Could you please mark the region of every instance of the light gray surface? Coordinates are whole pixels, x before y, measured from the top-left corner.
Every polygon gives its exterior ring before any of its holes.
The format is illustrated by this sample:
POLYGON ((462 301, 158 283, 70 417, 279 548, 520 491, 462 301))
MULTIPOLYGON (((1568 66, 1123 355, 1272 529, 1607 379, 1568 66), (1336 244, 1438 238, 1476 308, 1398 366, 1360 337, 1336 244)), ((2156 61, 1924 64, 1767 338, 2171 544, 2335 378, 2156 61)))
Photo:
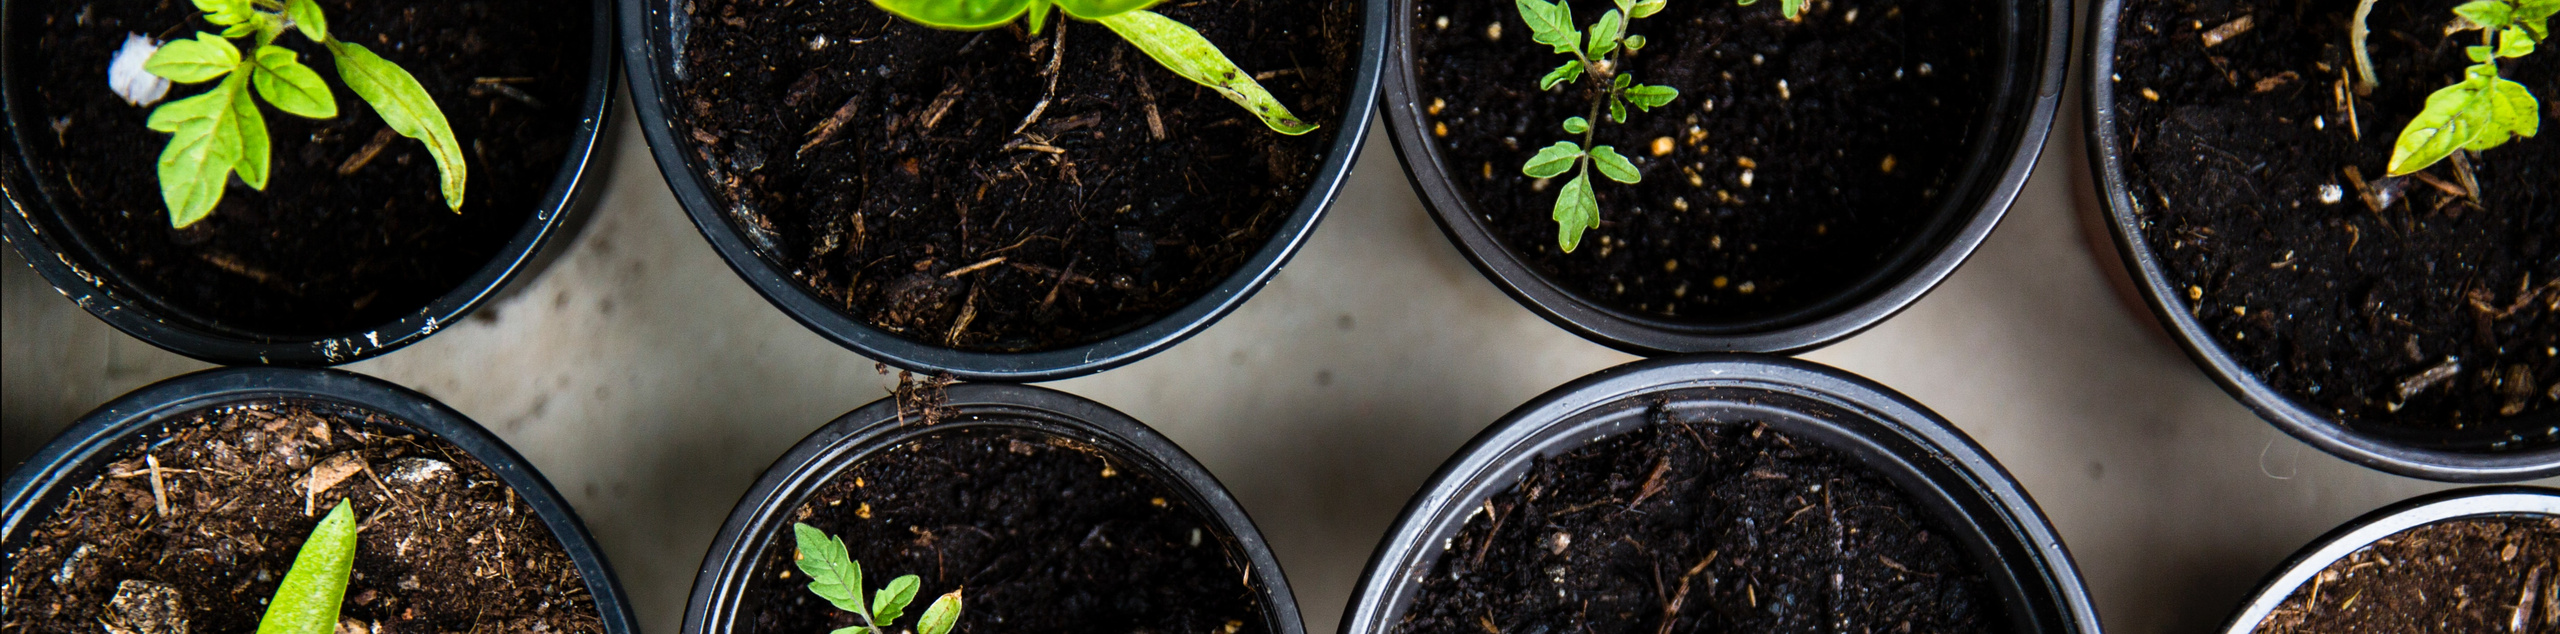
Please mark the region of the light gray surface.
MULTIPOLYGON (((2443 486, 2379 473, 2336 460, 2273 430, 2211 384, 2181 354, 2145 334, 2107 292, 2079 235, 2068 187, 2083 166, 2074 118, 2066 115, 2018 205, 1969 264, 1912 309, 1872 331, 1808 356, 1892 386, 1937 410, 1990 450, 2035 496, 2074 552, 2113 632, 2196 632, 2222 620, 2267 569, 2310 539, 2357 514, 2443 486)), ((742 490, 781 452, 819 424, 885 394, 872 363, 792 323, 731 273, 690 225, 665 187, 625 107, 618 115, 618 166, 606 183, 594 223, 555 267, 515 295, 417 346, 347 368, 418 388, 483 423, 522 451, 577 507, 619 571, 647 632, 674 634, 702 552, 742 490)), ((1274 545, 1314 632, 1332 632, 1366 557, 1405 500, 1451 451, 1510 408, 1572 378, 1632 359, 1556 329, 1510 301, 1474 271, 1431 224, 1380 132, 1375 132, 1345 193, 1307 246, 1266 290, 1202 335, 1147 360, 1102 375, 1047 384, 1123 410, 1176 440, 1229 485, 1274 545)), ((5 353, 5 460, 14 465, 76 416, 128 390, 204 366, 116 333, 57 295, 13 254, 6 263, 0 351, 5 353)))

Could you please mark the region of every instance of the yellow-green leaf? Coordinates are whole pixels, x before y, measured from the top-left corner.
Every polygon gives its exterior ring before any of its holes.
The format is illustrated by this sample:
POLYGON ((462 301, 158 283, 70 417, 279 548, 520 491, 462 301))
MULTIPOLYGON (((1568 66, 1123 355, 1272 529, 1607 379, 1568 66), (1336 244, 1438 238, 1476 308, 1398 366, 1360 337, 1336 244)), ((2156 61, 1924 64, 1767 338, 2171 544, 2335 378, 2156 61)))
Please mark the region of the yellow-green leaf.
POLYGON ((1571 141, 1560 141, 1553 145, 1540 149, 1523 167, 1523 174, 1536 178, 1549 178, 1559 175, 1572 168, 1584 154, 1579 145, 1571 141))
POLYGON ((1256 115, 1271 129, 1286 135, 1302 135, 1319 127, 1298 118, 1196 30, 1151 11, 1135 10, 1097 20, 1178 75, 1212 89, 1256 115))
POLYGON ((411 74, 358 44, 334 41, 328 43, 342 79, 360 98, 372 105, 388 126, 401 135, 423 142, 436 162, 441 176, 441 189, 449 207, 458 212, 463 203, 467 175, 461 147, 451 130, 446 118, 423 87, 411 74))
POLYGON ((327 86, 315 71, 298 61, 298 53, 281 47, 267 46, 258 48, 253 57, 255 68, 251 81, 258 95, 285 112, 312 119, 329 119, 337 115, 337 108, 334 98, 327 86))
POLYGON ((256 634, 332 634, 336 630, 339 613, 358 543, 358 530, 350 503, 342 500, 318 525, 302 545, 291 568, 284 577, 259 624, 256 634))
POLYGON ((268 180, 270 163, 270 141, 262 116, 246 88, 235 87, 230 89, 232 114, 226 119, 232 124, 237 150, 234 167, 243 182, 262 192, 268 180))
POLYGON ((955 626, 963 608, 962 590, 955 590, 941 596, 931 604, 919 619, 917 627, 917 634, 946 634, 955 626))
POLYGON ((1000 26, 1029 10, 1035 0, 872 0, 874 5, 896 16, 931 27, 949 30, 982 30, 1000 26))
POLYGON ((155 51, 145 63, 144 69, 152 74, 180 83, 197 83, 211 80, 233 71, 241 66, 242 58, 238 49, 224 38, 213 34, 200 32, 194 40, 172 40, 155 51))
POLYGON ((872 618, 875 623, 889 623, 904 615, 904 610, 913 599, 920 587, 920 578, 916 575, 910 574, 897 577, 873 597, 872 618))
POLYGON ((1622 183, 1633 184, 1641 181, 1641 174, 1630 161, 1623 156, 1615 152, 1613 146, 1599 145, 1590 149, 1589 154, 1593 160, 1594 167, 1605 177, 1622 183))
POLYGON ((809 590, 847 612, 863 613, 866 607, 860 596, 864 593, 860 564, 851 559, 843 541, 805 523, 795 523, 796 566, 810 579, 809 590))
MULTIPOLYGON (((146 124, 152 129, 173 134, 157 161, 156 174, 174 228, 185 228, 203 219, 218 205, 233 169, 241 163, 243 129, 237 106, 247 89, 245 75, 234 73, 208 92, 164 104, 155 110, 146 124)), ((264 139, 264 127, 259 125, 259 137, 264 139)))
POLYGON ((328 38, 327 24, 324 14, 314 0, 286 0, 286 15, 292 19, 297 29, 313 42, 326 42, 328 38))
POLYGON ((1160 3, 1163 0, 1053 0, 1057 7, 1069 15, 1086 20, 1097 20, 1137 10, 1145 9, 1160 3))
POLYGON ((1585 230, 1597 227, 1597 204, 1587 171, 1578 173, 1561 191, 1552 217, 1559 224, 1559 244, 1563 251, 1570 253, 1576 249, 1585 230))
POLYGON ((2396 176, 2411 173, 2425 168, 2472 143, 2475 139, 2496 126, 2486 102, 2488 81, 2464 81, 2439 90, 2429 96, 2421 112, 2413 118, 2397 139, 2387 165, 2388 174, 2396 176))

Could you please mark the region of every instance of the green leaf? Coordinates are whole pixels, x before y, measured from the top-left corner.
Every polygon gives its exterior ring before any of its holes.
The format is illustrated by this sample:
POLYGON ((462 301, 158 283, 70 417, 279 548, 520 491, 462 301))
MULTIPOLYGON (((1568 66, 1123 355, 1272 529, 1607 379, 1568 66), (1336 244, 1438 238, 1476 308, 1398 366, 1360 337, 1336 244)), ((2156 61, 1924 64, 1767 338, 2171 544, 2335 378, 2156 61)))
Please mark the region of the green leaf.
POLYGON ((269 177, 271 143, 260 111, 246 88, 229 89, 232 112, 229 119, 235 123, 237 149, 234 166, 242 181, 254 189, 263 191, 269 177))
POLYGON ((864 626, 855 625, 836 629, 830 632, 830 634, 863 634, 869 629, 864 626))
POLYGON ((1540 0, 1516 0, 1516 5, 1525 23, 1532 29, 1533 41, 1551 45, 1557 54, 1571 54, 1580 50, 1581 33, 1574 27, 1568 0, 1551 3, 1540 0))
POLYGON ((442 192, 449 206, 458 213, 462 205, 467 174, 461 148, 443 114, 423 87, 408 72, 376 55, 361 45, 332 40, 328 45, 334 56, 342 79, 354 93, 373 106, 390 128, 403 135, 423 142, 439 167, 442 192))
POLYGON ((200 32, 195 40, 173 40, 160 47, 145 62, 144 69, 152 74, 180 83, 199 83, 217 78, 238 68, 241 64, 241 55, 237 48, 224 38, 213 34, 200 32))
POLYGON ((1809 4, 1810 0, 1783 0, 1782 4, 1784 17, 1790 20, 1796 19, 1804 10, 1809 4))
POLYGON ((2474 63, 2486 63, 2490 62, 2494 54, 2492 47, 2481 45, 2465 46, 2466 56, 2474 63))
POLYGON ((1619 123, 1625 123, 1627 119, 1626 103, 1616 95, 1609 96, 1609 110, 1611 122, 1619 123))
POLYGON ((1612 0, 1620 13, 1627 13, 1632 11, 1632 4, 1633 0, 1612 0))
POLYGON ((949 30, 982 30, 1001 26, 1029 10, 1033 0, 871 0, 874 5, 896 16, 931 27, 949 30))
POLYGON ((328 40, 327 22, 324 14, 314 0, 286 0, 286 14, 305 37, 314 42, 324 42, 328 40))
POLYGON ((1561 191, 1553 213, 1553 218, 1559 225, 1559 244, 1562 250, 1569 253, 1576 249, 1585 230, 1597 227, 1597 203, 1586 171, 1576 175, 1561 191))
POLYGON ((1320 127, 1298 118, 1196 30, 1152 11, 1136 10, 1096 20, 1177 74, 1212 89, 1256 115, 1271 129, 1285 135, 1301 135, 1320 127))
POLYGON ((1648 110, 1665 105, 1677 98, 1679 94, 1677 88, 1655 85, 1634 85, 1625 90, 1625 98, 1640 109, 1648 110))
MULTIPOLYGON (((1057 7, 1069 15, 1086 20, 1099 20, 1133 11, 1145 9, 1163 1, 1161 0, 1054 0, 1057 7)), ((946 2, 951 0, 939 0, 946 2)))
POLYGON ((253 57, 255 64, 252 81, 258 95, 285 112, 312 119, 329 119, 337 115, 337 105, 327 85, 315 71, 298 61, 298 53, 281 47, 267 46, 257 49, 253 57))
POLYGON ((2494 30, 2506 26, 2512 22, 2513 7, 2507 3, 2499 0, 2474 0, 2453 8, 2455 13, 2472 24, 2481 28, 2494 30))
POLYGON ((1610 9, 1589 29, 1587 49, 1594 58, 1608 55, 1619 47, 1625 24, 1625 15, 1614 9, 1610 9))
POLYGON ((318 524, 302 545, 292 565, 277 589, 257 627, 256 634, 332 634, 335 630, 358 543, 358 528, 349 502, 341 500, 318 524))
POLYGON ((259 26, 254 22, 243 22, 228 26, 221 35, 226 38, 234 38, 245 37, 257 31, 259 26))
POLYGON ((1584 64, 1578 59, 1567 61, 1543 77, 1540 84, 1541 90, 1552 90, 1555 86, 1578 79, 1584 73, 1584 64))
POLYGON ((1644 47, 1648 40, 1642 35, 1639 34, 1626 36, 1623 41, 1627 49, 1631 52, 1639 51, 1644 47))
POLYGON ((2536 47, 2535 41, 2522 25, 2512 25, 2499 32, 2496 56, 2504 58, 2519 58, 2532 53, 2536 47))
POLYGON ((1737 6, 1750 6, 1756 3, 1759 0, 1737 0, 1737 6))
POLYGON ((963 604, 962 591, 954 590, 939 597, 930 605, 919 619, 916 630, 918 634, 947 634, 955 625, 962 611, 963 604))
POLYGON ((2500 78, 2491 83, 2485 102, 2490 106, 2492 122, 2505 133, 2498 135, 2502 144, 2508 135, 2530 137, 2537 136, 2540 119, 2538 102, 2525 85, 2508 79, 2500 78))
POLYGON ((2516 4, 2511 16, 2514 24, 2525 27, 2538 42, 2549 37, 2548 28, 2548 20, 2556 14, 2560 14, 2560 0, 2519 0, 2516 4))
POLYGON ((1589 153, 1594 167, 1605 177, 1625 184, 1635 184, 1641 182, 1641 175, 1628 159, 1614 151, 1612 146, 1600 145, 1592 148, 1589 153))
POLYGON ((1029 32, 1034 35, 1041 34, 1049 13, 1054 4, 1052 0, 1033 0, 1028 8, 1026 20, 1029 24, 1029 32))
POLYGON ((1569 118, 1563 122, 1562 127, 1566 132, 1578 134, 1588 131, 1590 127, 1588 120, 1580 116, 1575 116, 1569 118))
POLYGON ((194 5, 206 14, 205 19, 211 24, 228 26, 248 22, 256 18, 257 13, 251 0, 194 0, 194 5))
POLYGON ((2421 112, 2413 118, 2397 139, 2387 165, 2388 174, 2395 176, 2408 174, 2430 166, 2495 128, 2504 129, 2495 120, 2489 103, 2491 81, 2480 81, 2475 69, 2472 79, 2440 89, 2428 97, 2421 112))
POLYGON ((842 540, 804 523, 795 523, 794 528, 797 552, 796 564, 800 571, 810 579, 809 590, 840 609, 859 614, 867 614, 862 598, 862 575, 859 563, 851 560, 842 540))
POLYGON ((1632 85, 1633 75, 1623 73, 1616 76, 1612 79, 1611 84, 1613 90, 1624 89, 1632 85))
POLYGON ((164 104, 153 111, 146 125, 154 130, 174 133, 156 162, 156 172, 173 228, 184 228, 204 219, 218 205, 234 167, 240 163, 242 133, 236 103, 246 85, 245 75, 234 73, 208 92, 164 104))
POLYGON ((872 614, 874 623, 890 623, 903 615, 905 609, 912 601, 920 585, 919 576, 910 574, 895 578, 883 589, 874 596, 872 614))
POLYGON ((1553 145, 1540 149, 1523 167, 1523 174, 1536 178, 1549 178, 1559 175, 1572 168, 1584 154, 1579 145, 1571 141, 1560 141, 1553 145))
POLYGON ((1667 0, 1641 0, 1633 5, 1632 10, 1628 12, 1631 18, 1647 18, 1657 14, 1667 6, 1667 0))

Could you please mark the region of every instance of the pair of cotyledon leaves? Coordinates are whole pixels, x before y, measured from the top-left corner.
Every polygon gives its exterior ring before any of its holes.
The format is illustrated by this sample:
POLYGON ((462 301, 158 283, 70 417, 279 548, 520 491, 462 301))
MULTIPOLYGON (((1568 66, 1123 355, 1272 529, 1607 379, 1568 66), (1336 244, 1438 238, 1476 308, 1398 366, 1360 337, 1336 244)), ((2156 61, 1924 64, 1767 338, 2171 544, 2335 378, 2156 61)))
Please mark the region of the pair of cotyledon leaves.
MULTIPOLYGON (((860 564, 852 560, 843 541, 805 523, 794 523, 797 567, 810 578, 809 590, 838 608, 859 615, 866 624, 837 629, 829 634, 873 634, 872 629, 886 630, 914 600, 920 586, 920 577, 911 574, 898 577, 867 599, 860 564)), ((955 590, 936 599, 919 618, 915 630, 917 634, 947 634, 956 624, 962 609, 962 592, 955 590)))
POLYGON ((2516 137, 2533 137, 2539 132, 2539 103, 2523 84, 2500 77, 2496 60, 2530 55, 2548 35, 2548 20, 2560 10, 2560 0, 2475 0, 2456 7, 2454 11, 2469 26, 2481 29, 2488 44, 2466 47, 2466 53, 2475 64, 2467 68, 2463 80, 2432 93, 2395 142, 2386 170, 2394 176, 2423 170, 2459 150, 2481 151, 2499 146, 2516 137))
POLYGON ((956 30, 994 29, 1027 14, 1030 32, 1041 32, 1053 7, 1072 17, 1102 24, 1178 75, 1209 88, 1248 110, 1273 130, 1288 135, 1301 135, 1320 127, 1298 118, 1199 32, 1170 18, 1145 10, 1163 0, 872 0, 875 5, 897 16, 931 27, 956 30))
POLYGON ((251 97, 252 92, 280 110, 305 118, 326 119, 337 116, 336 99, 316 71, 300 62, 298 53, 272 44, 288 27, 328 48, 342 80, 397 133, 424 142, 440 170, 442 194, 451 208, 459 212, 467 176, 460 146, 443 114, 414 76, 361 45, 330 38, 324 14, 313 0, 284 0, 281 13, 261 12, 253 0, 194 0, 208 22, 228 27, 222 34, 198 33, 194 40, 173 40, 146 60, 144 70, 180 84, 221 80, 211 91, 162 105, 148 117, 149 128, 174 135, 157 161, 157 173, 173 227, 186 227, 206 217, 219 202, 230 176, 236 171, 242 182, 262 192, 269 176, 270 143, 262 114, 251 97), (230 38, 252 37, 255 47, 245 55, 230 38))

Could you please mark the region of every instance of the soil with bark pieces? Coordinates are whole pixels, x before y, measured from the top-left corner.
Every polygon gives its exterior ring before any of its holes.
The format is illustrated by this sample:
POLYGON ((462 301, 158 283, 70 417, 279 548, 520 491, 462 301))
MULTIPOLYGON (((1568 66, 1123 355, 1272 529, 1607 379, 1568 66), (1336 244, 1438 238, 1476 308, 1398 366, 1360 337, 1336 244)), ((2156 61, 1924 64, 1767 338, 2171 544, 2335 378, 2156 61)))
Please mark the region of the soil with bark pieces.
POLYGON ((2527 634, 2560 630, 2560 542, 2560 519, 2538 516, 2507 516, 2494 518, 2453 520, 2418 527, 2377 541, 2329 565, 2291 595, 2253 630, 2256 634, 2349 634, 2435 631, 2527 634))
POLYGON ((444 441, 399 430, 379 415, 316 402, 271 401, 218 407, 184 417, 130 447, 12 546, 0 633, 43 634, 105 631, 109 634, 179 634, 253 631, 308 534, 340 499, 351 501, 361 532, 337 632, 347 634, 601 633, 599 612, 574 564, 540 519, 490 469, 444 441))
MULTIPOLYGON (((1416 0, 1413 15, 1415 71, 1428 131, 1454 172, 1446 175, 1508 248, 1530 267, 1573 293, 1614 309, 1677 322, 1723 324, 1773 318, 1810 308, 1878 272, 1900 251, 1917 246, 1960 178, 1997 79, 1996 2, 1815 1, 1800 22, 1788 22, 1774 4, 1736 6, 1730 2, 1678 2, 1627 27, 1650 43, 1617 63, 1639 82, 1678 88, 1678 99, 1650 112, 1630 111, 1628 124, 1594 121, 1593 144, 1613 146, 1641 171, 1642 183, 1630 186, 1593 175, 1601 226, 1586 233, 1575 253, 1561 252, 1552 209, 1569 174, 1546 182, 1523 175, 1522 166, 1539 148, 1582 137, 1560 129, 1567 117, 1590 115, 1589 78, 1540 92, 1540 77, 1572 58, 1530 41, 1532 34, 1510 1, 1416 0)), ((1588 26, 1607 4, 1574 2, 1579 26, 1588 26)))
MULTIPOLYGON (((10 5, 30 37, 10 39, 21 63, 9 81, 31 90, 11 105, 22 151, 43 192, 73 231, 67 242, 96 248, 109 267, 173 312, 266 336, 326 336, 396 319, 455 289, 488 262, 527 222, 556 175, 581 120, 592 22, 586 3, 484 0, 420 3, 320 0, 333 36, 362 44, 415 75, 443 112, 464 150, 469 178, 460 214, 446 206, 433 160, 420 142, 395 134, 366 160, 367 148, 389 130, 375 111, 342 83, 326 50, 295 33, 278 38, 326 81, 339 107, 333 120, 304 119, 260 102, 270 137, 271 173, 265 191, 251 190, 234 175, 213 214, 186 229, 173 229, 157 183, 155 160, 171 136, 145 127, 151 108, 131 105, 112 92, 105 81, 109 61, 130 32, 168 40, 218 30, 185 0, 24 2, 10 5)), ((163 104, 210 89, 207 84, 173 84, 163 104)))
POLYGON ((1278 135, 1241 107, 1167 70, 1099 24, 1057 18, 1037 37, 1016 24, 984 32, 939 31, 903 21, 868 5, 795 0, 682 0, 691 30, 674 72, 675 132, 726 215, 762 257, 788 271, 802 287, 861 321, 911 341, 966 350, 1020 352, 1062 348, 1125 333, 1204 296, 1264 246, 1308 193, 1338 127, 1359 53, 1359 4, 1234 0, 1169 4, 1152 9, 1196 29, 1304 120, 1326 126, 1300 137, 1278 135))
MULTIPOLYGON (((2375 4, 2368 47, 2381 84, 2367 96, 2354 96, 2348 24, 2357 3, 2285 0, 2131 1, 2121 17, 2114 83, 2128 186, 2146 238, 2192 314, 2222 348, 2271 386, 2310 410, 2367 429, 2471 450, 2546 447, 2560 442, 2560 186, 2560 139, 2548 133, 2489 150, 2471 159, 2481 199, 2461 201, 2461 180, 2451 159, 2405 178, 2384 178, 2393 141, 2432 92, 2460 78, 2478 31, 2446 35, 2454 0, 2375 4), (2368 189, 2387 205, 2378 212, 2363 200, 2368 189)), ((2503 73, 2549 102, 2560 95, 2560 54, 2502 61, 2503 73)), ((2546 131, 2559 122, 2547 102, 2541 111, 2546 131)))
POLYGON ((2009 629, 1998 599, 1963 547, 1891 482, 1847 456, 1756 424, 1712 424, 1662 421, 1539 460, 1517 484, 1490 499, 1445 548, 1395 632, 1498 632, 1504 634, 1715 632, 1994 632, 2009 629))
MULTIPOLYGON (((1067 438, 1021 431, 974 428, 924 435, 863 459, 814 492, 792 517, 841 538, 864 572, 868 593, 900 575, 917 574, 922 582, 911 615, 945 592, 962 590, 965 608, 954 632, 1086 633, 1173 632, 1231 634, 1269 631, 1234 537, 1158 478, 1095 446, 1067 438)), ((807 578, 792 564, 796 551, 790 526, 774 534, 743 602, 757 632, 825 632, 861 622, 807 590, 807 578)), ((910 616, 896 627, 913 627, 910 616)))

